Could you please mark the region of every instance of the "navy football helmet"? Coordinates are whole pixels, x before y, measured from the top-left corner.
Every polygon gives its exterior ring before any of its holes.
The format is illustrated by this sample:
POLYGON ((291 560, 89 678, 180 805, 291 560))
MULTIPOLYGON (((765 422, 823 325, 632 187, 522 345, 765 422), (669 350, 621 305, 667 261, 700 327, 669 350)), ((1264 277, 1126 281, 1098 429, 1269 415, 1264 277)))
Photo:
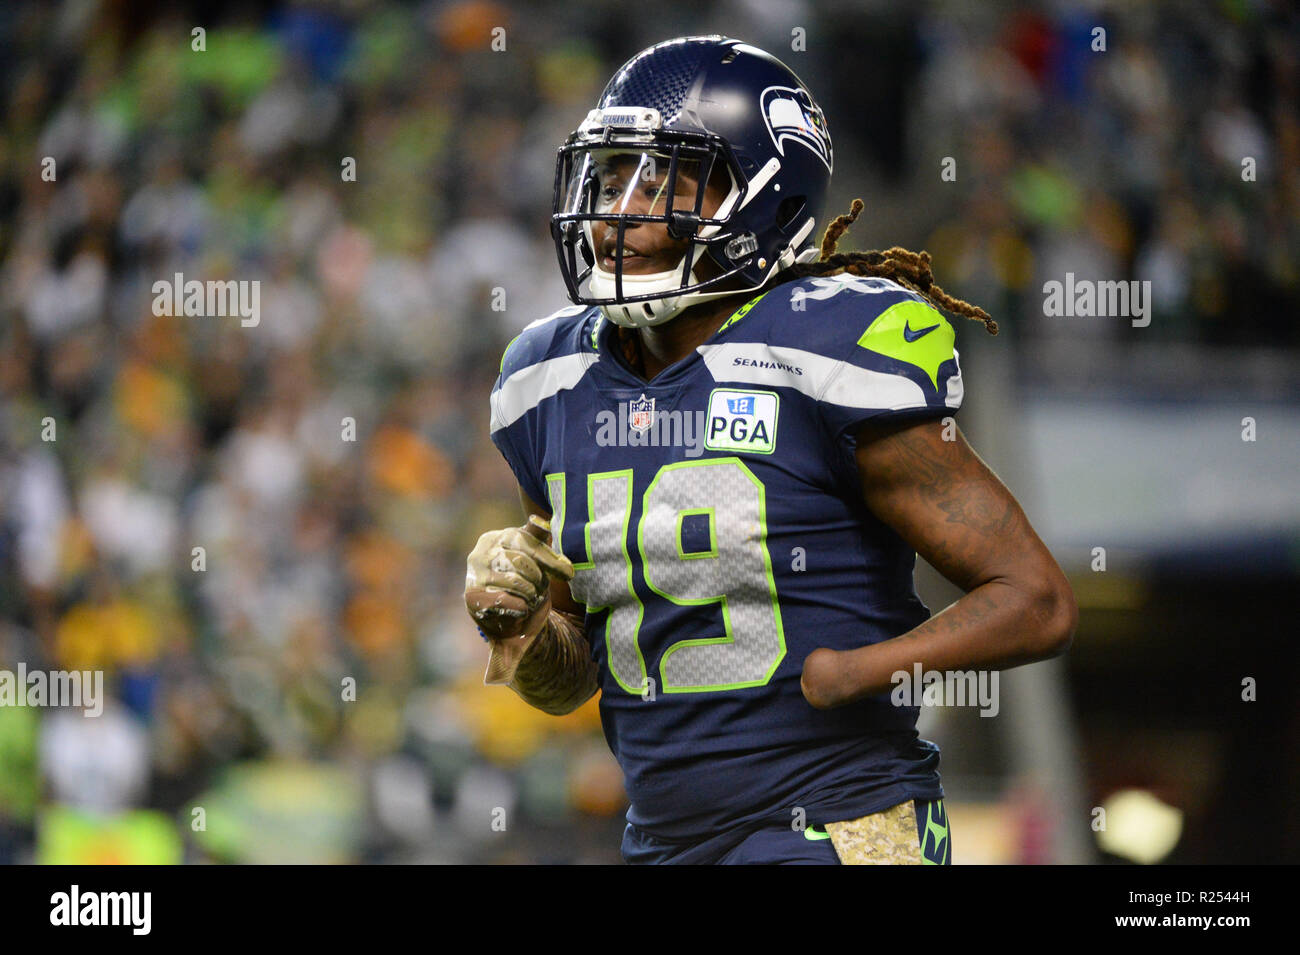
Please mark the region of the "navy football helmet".
POLYGON ((799 78, 774 56, 740 41, 718 35, 673 39, 643 50, 620 68, 603 91, 596 106, 559 149, 551 230, 568 293, 575 303, 600 306, 608 320, 625 327, 657 326, 694 303, 761 288, 777 271, 818 256, 812 242, 833 168, 832 144, 823 113, 799 78), (636 228, 643 223, 662 223, 672 239, 686 244, 677 266, 648 275, 624 271, 625 260, 636 253, 636 228), (605 223, 603 249, 597 249, 592 223, 605 223), (695 269, 706 257, 717 268, 701 279, 695 269), (720 202, 707 216, 704 205, 709 189, 720 202), (586 296, 579 287, 589 280, 586 296))

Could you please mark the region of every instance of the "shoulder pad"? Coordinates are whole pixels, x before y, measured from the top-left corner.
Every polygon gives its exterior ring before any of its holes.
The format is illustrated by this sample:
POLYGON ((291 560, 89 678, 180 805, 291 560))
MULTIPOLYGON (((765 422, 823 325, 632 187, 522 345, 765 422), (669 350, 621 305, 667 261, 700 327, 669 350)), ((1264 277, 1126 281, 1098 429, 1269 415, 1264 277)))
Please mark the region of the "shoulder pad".
POLYGON ((567 345, 566 332, 571 332, 577 318, 592 310, 590 306, 572 305, 558 310, 527 325, 504 349, 499 369, 502 379, 506 378, 517 371, 559 354, 557 346, 562 348, 567 345))

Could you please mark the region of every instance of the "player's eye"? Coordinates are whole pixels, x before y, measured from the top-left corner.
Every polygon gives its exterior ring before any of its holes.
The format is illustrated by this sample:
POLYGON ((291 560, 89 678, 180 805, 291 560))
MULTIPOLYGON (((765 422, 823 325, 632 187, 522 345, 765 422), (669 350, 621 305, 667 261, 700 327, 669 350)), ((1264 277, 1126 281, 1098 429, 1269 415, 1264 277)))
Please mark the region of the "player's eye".
MULTIPOLYGON (((599 195, 602 200, 608 202, 618 199, 623 194, 623 187, 613 184, 607 184, 600 189, 599 195)), ((645 197, 652 201, 660 197, 663 190, 663 186, 650 182, 643 185, 642 192, 645 197)))

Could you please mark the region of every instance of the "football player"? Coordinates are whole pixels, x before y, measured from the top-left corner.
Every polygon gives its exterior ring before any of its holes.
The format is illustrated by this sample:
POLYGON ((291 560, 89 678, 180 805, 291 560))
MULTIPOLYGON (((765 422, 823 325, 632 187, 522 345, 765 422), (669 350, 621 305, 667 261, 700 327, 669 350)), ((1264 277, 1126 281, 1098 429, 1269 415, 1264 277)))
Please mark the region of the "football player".
POLYGON ((741 41, 714 36, 675 39, 642 51, 616 73, 587 117, 559 150, 552 231, 564 280, 576 305, 529 325, 507 348, 491 398, 491 436, 518 479, 527 524, 483 534, 468 561, 466 605, 491 648, 486 683, 503 684, 546 713, 568 713, 599 692, 603 731, 623 770, 630 803, 622 851, 628 862, 947 863, 952 858, 935 745, 917 737, 917 707, 893 705, 889 694, 895 672, 1007 668, 1060 654, 1072 641, 1077 611, 1067 580, 1009 492, 968 446, 951 420, 964 396, 954 330, 935 305, 996 327, 988 315, 936 287, 925 252, 836 253, 836 242, 863 205, 830 223, 819 250, 813 238, 834 163, 826 118, 803 83, 780 60, 741 41), (966 594, 933 618, 915 594, 912 569, 918 552, 966 594))

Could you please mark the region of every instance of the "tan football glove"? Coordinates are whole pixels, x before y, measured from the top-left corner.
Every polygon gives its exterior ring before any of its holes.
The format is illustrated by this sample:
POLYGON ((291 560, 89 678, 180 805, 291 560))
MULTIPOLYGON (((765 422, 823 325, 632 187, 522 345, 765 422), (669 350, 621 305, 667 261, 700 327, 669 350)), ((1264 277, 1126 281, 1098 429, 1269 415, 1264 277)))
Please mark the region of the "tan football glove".
POLYGON ((548 520, 531 514, 527 525, 483 533, 468 558, 465 597, 467 609, 479 628, 490 640, 492 651, 485 680, 486 684, 509 684, 513 679, 520 660, 546 624, 551 608, 549 585, 551 576, 567 581, 575 575, 572 563, 549 546, 550 526, 548 520))

